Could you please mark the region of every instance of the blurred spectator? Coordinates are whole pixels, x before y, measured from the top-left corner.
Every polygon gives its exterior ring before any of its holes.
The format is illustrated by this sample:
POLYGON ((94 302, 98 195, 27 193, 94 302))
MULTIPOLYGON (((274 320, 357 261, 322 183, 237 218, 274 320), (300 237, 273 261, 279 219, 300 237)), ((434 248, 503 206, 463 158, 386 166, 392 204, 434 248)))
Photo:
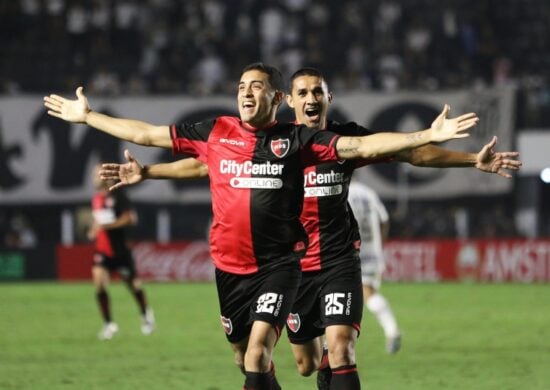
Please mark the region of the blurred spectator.
MULTIPOLYGON (((89 75, 100 63, 113 68, 110 79, 118 79, 119 88, 106 88, 105 93, 141 91, 145 88, 145 93, 190 92, 190 88, 207 94, 228 91, 223 85, 246 64, 260 59, 287 69, 302 65, 321 66, 335 86, 348 90, 371 88, 386 91, 420 88, 438 89, 486 85, 519 84, 523 89, 525 80, 538 79, 543 93, 526 93, 528 110, 533 98, 538 105, 544 104, 549 89, 550 41, 550 2, 543 0, 501 0, 496 8, 491 0, 459 0, 455 2, 424 0, 379 0, 371 2, 344 0, 338 2, 302 0, 267 1, 255 0, 236 0, 232 2, 217 0, 179 2, 170 0, 139 1, 135 0, 73 0, 23 0, 19 2, 3 2, 0 8, 0 26, 3 46, 0 58, 0 91, 10 93, 56 90, 62 87, 72 88, 75 80, 103 79, 105 75, 89 75), (212 82, 209 77, 217 70, 221 71, 212 82), (141 76, 145 80, 138 84, 135 78, 141 76), (43 78, 46 69, 49 77, 43 78), (32 29, 22 28, 32 24, 32 29)), ((536 119, 546 120, 548 104, 536 119)))
MULTIPOLYGON (((8 222, 4 228, 3 235, 4 236, 3 243, 4 247, 12 248, 27 249, 35 247, 38 242, 36 234, 30 223, 29 219, 24 214, 16 213, 8 222)), ((2 219, 5 223, 5 215, 3 215, 2 219)))

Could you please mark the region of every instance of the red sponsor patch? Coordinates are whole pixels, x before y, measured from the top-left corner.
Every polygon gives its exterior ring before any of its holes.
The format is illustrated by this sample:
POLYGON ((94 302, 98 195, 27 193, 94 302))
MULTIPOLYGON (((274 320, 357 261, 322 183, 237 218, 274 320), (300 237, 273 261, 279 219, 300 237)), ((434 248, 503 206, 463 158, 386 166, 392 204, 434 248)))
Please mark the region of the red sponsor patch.
POLYGON ((220 316, 222 327, 223 325, 224 331, 227 335, 231 335, 231 334, 233 330, 232 323, 230 319, 223 316, 220 316))
POLYGON ((295 333, 297 333, 300 328, 301 324, 301 322, 299 314, 289 313, 288 317, 287 318, 287 325, 290 330, 295 333))
POLYGON ((272 140, 271 143, 271 149, 273 153, 274 154, 278 157, 281 158, 285 156, 288 152, 289 151, 290 143, 289 139, 278 139, 276 140, 272 140))

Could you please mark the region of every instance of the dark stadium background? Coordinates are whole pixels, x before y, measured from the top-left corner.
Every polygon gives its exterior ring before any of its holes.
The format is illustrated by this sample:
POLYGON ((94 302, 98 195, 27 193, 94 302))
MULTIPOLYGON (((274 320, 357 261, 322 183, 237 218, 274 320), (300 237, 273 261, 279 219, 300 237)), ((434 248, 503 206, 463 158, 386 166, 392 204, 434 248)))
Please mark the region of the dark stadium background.
MULTIPOLYGON (((246 0, 223 1, 127 0, 64 1, 21 0, 0 2, 0 97, 6 99, 35 96, 38 103, 44 94, 57 91, 71 97, 77 85, 84 85, 91 99, 136 96, 155 99, 159 96, 234 96, 236 79, 244 65, 259 60, 278 65, 287 76, 301 65, 320 67, 337 96, 356 93, 435 92, 492 88, 502 86, 514 88, 512 148, 516 150, 522 133, 535 130, 544 138, 550 129, 550 2, 543 0, 479 0, 337 1, 290 0, 274 1, 246 0)), ((538 238, 550 235, 550 185, 540 180, 538 170, 514 174, 512 189, 503 194, 482 196, 464 195, 442 199, 409 199, 405 214, 395 199, 384 199, 392 215, 391 238, 457 238, 456 211, 459 207, 468 214, 467 238, 538 238), (528 214, 527 224, 517 223, 528 214)), ((67 211, 75 213, 87 207, 87 202, 3 202, 2 193, 7 194, 22 150, 5 142, 6 129, 0 115, 0 248, 5 264, 9 263, 7 255, 17 249, 49 251, 62 240, 62 212, 67 211)), ((161 205, 168 214, 186 216, 172 219, 169 235, 172 240, 204 240, 210 216, 209 204, 200 203, 169 202, 161 205)), ((159 204, 137 201, 140 224, 131 233, 135 240, 156 240, 159 204)), ((76 243, 83 241, 82 231, 75 231, 76 243)), ((280 119, 291 118, 287 109, 281 113, 280 119)), ((207 185, 179 183, 181 187, 207 185)), ((549 153, 539 159, 550 162, 549 153)), ((174 158, 166 151, 164 159, 174 158)))

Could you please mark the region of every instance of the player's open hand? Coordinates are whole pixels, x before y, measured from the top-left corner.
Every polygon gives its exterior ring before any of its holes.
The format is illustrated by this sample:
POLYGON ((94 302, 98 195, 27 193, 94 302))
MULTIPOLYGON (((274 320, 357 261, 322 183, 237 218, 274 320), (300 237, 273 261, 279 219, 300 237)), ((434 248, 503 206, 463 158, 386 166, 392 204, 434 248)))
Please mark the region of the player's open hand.
POLYGON ((124 156, 127 161, 125 164, 107 163, 102 164, 99 174, 100 178, 105 181, 114 180, 118 182, 108 189, 112 191, 125 186, 137 184, 145 180, 144 175, 144 169, 138 160, 133 157, 127 149, 125 149, 124 156))
POLYGON ((516 152, 495 152, 493 149, 497 142, 497 138, 495 135, 492 140, 483 147, 477 155, 476 162, 476 168, 482 171, 490 173, 494 173, 506 178, 510 178, 512 177, 506 170, 518 171, 523 163, 518 159, 520 153, 516 152))
POLYGON ((87 99, 83 93, 83 87, 79 86, 76 90, 77 100, 70 100, 54 94, 44 97, 44 104, 48 111, 47 111, 49 115, 71 122, 80 123, 86 122, 86 116, 91 110, 87 99))
POLYGON ((431 142, 442 142, 453 139, 470 137, 467 130, 477 124, 479 119, 475 113, 468 113, 455 118, 449 119, 447 117, 451 107, 446 103, 443 110, 433 122, 430 129, 431 131, 431 142))

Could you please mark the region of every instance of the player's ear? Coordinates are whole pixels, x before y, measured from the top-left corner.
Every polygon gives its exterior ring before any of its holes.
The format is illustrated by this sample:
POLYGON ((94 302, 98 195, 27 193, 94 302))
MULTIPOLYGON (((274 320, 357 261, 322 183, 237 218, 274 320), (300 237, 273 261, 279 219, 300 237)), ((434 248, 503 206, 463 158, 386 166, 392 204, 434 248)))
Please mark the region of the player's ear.
POLYGON ((331 104, 333 100, 333 96, 332 92, 329 92, 328 95, 328 100, 329 104, 331 104))
POLYGON ((283 103, 284 97, 284 93, 281 91, 276 91, 272 103, 273 105, 278 106, 283 103))
POLYGON ((294 106, 293 99, 291 94, 287 94, 286 97, 286 101, 288 105, 290 108, 294 108, 294 106))

